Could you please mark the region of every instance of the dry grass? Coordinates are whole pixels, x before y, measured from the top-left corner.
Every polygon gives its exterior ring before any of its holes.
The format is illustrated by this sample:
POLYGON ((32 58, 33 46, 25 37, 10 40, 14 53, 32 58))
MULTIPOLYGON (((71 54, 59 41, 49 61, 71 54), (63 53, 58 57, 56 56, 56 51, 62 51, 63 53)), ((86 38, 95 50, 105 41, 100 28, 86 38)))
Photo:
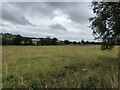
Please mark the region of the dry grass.
POLYGON ((25 87, 42 88, 117 88, 118 86, 118 46, 116 46, 113 50, 109 51, 101 51, 98 46, 3 46, 3 65, 2 63, 3 71, 3 87, 6 88, 21 88, 25 87))

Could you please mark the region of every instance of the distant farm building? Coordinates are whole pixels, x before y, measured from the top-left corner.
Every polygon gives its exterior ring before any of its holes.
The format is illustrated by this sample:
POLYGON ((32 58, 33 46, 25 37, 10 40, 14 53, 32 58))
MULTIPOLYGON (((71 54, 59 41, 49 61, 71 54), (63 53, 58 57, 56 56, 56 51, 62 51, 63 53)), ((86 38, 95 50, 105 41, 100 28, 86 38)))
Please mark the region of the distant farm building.
POLYGON ((33 44, 35 45, 39 45, 38 44, 40 41, 40 39, 31 39, 33 44))

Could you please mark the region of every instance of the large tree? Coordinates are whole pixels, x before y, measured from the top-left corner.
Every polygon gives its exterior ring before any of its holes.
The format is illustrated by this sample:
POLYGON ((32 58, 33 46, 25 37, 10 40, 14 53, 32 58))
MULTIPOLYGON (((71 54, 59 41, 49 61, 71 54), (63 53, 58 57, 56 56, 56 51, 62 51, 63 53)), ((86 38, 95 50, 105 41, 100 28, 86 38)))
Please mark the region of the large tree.
POLYGON ((90 19, 91 25, 91 29, 93 29, 93 34, 95 37, 95 39, 101 39, 102 41, 102 48, 103 50, 112 48, 114 46, 112 45, 119 44, 120 44, 120 2, 92 2, 92 7, 93 11, 95 14, 95 16, 90 18, 89 21, 90 19))

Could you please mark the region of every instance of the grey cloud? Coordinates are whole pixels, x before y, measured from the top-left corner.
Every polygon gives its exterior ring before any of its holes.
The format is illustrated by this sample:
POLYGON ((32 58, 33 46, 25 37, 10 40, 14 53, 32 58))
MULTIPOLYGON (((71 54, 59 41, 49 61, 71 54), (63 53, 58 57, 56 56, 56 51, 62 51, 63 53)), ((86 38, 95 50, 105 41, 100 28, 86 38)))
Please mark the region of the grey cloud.
POLYGON ((3 22, 5 20, 11 22, 15 24, 28 25, 32 25, 30 21, 29 23, 29 20, 27 20, 21 11, 22 10, 17 9, 17 7, 8 6, 10 5, 8 3, 4 3, 2 9, 2 16, 3 22))
POLYGON ((92 14, 89 9, 91 7, 87 6, 90 5, 90 2, 83 2, 77 3, 79 2, 75 3, 77 2, 44 2, 46 3, 42 2, 22 2, 20 3, 16 2, 18 3, 12 2, 14 3, 9 3, 11 4, 22 9, 23 10, 29 11, 29 14, 30 12, 32 16, 37 15, 41 16, 39 14, 43 15, 44 17, 47 16, 53 16, 53 14, 54 10, 59 9, 60 9, 65 13, 68 15, 69 15, 69 19, 71 19, 71 20, 81 24, 83 24, 89 21, 88 20, 88 19, 91 14, 92 14))
POLYGON ((15 7, 21 8, 19 9, 29 12, 29 14, 33 15, 31 16, 38 15, 43 15, 45 17, 51 15, 52 13, 56 8, 51 7, 46 4, 47 3, 41 2, 23 2, 19 3, 17 2, 13 2, 9 4, 16 6, 15 7))
POLYGON ((62 30, 66 31, 67 29, 61 25, 57 23, 58 24, 48 26, 52 29, 61 30, 62 30))
POLYGON ((87 22, 88 22, 88 17, 89 19, 90 15, 92 15, 91 11, 90 10, 90 6, 89 8, 90 3, 88 2, 82 2, 78 3, 74 2, 68 2, 70 3, 66 2, 50 2, 45 4, 49 5, 47 6, 54 8, 52 7, 57 8, 61 9, 64 13, 65 13, 69 15, 69 19, 71 19, 71 20, 81 24, 83 24, 87 22))
POLYGON ((71 39, 77 40, 84 39, 82 38, 89 40, 93 39, 91 33, 89 33, 93 30, 87 30, 86 26, 89 26, 88 19, 88 18, 92 16, 91 11, 88 6, 89 5, 89 1, 87 4, 87 2, 81 3, 83 2, 78 3, 80 2, 74 3, 76 2, 45 2, 47 3, 39 2, 12 2, 10 3, 4 3, 2 7, 2 18, 4 22, 4 20, 7 22, 14 23, 13 26, 16 27, 17 27, 16 24, 18 24, 19 29, 17 28, 13 28, 9 26, 4 26, 3 29, 4 27, 3 31, 14 33, 19 33, 22 35, 32 36, 32 35, 37 37, 38 35, 38 38, 41 34, 39 32, 43 33, 42 35, 44 36, 43 34, 46 33, 50 34, 54 34, 56 38, 63 39, 73 40, 71 39), (47 18, 51 20, 55 17, 56 17, 54 13, 53 12, 58 9, 59 11, 59 9, 64 13, 62 14, 68 15, 68 17, 73 23, 78 25, 79 26, 71 25, 72 28, 72 26, 74 27, 72 33, 71 31, 67 31, 67 27, 69 30, 69 25, 65 25, 65 28, 63 25, 59 24, 58 23, 53 25, 53 22, 52 24, 46 21, 46 25, 39 25, 39 22, 36 21, 41 21, 40 24, 41 24, 42 20, 45 21, 43 20, 47 18), (74 31, 74 28, 79 29, 81 30, 81 31, 74 31), (86 34, 81 33, 82 30, 83 31, 85 31, 86 34), (38 23, 37 25, 34 23, 38 23), (35 33, 35 34, 33 33, 34 31, 35 33), (49 24, 49 28, 48 26, 49 24), (34 24, 36 25, 33 25, 34 24))

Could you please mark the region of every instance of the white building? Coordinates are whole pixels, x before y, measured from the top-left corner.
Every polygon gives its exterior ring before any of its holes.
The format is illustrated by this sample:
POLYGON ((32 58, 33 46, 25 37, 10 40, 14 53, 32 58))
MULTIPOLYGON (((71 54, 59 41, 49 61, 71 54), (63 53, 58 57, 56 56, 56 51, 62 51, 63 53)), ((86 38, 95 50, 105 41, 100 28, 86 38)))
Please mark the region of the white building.
POLYGON ((37 45, 40 40, 41 39, 31 39, 33 44, 36 45, 37 45))

